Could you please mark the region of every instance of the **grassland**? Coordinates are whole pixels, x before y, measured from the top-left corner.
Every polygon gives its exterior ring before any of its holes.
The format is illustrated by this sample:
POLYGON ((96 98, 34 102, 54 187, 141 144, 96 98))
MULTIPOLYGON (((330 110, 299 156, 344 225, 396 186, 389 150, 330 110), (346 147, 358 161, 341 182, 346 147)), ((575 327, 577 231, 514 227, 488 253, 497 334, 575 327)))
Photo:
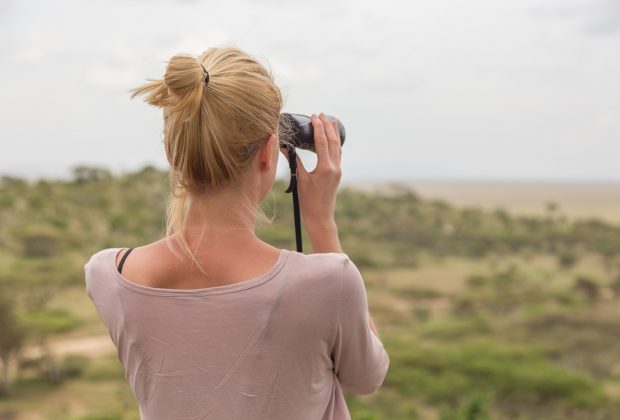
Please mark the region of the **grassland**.
MULTIPOLYGON (((563 213, 571 219, 595 218, 620 225, 620 182, 577 182, 491 181, 437 181, 421 180, 406 184, 423 198, 429 200, 443 200, 460 207, 478 207, 488 210, 502 208, 513 214, 521 214, 542 216, 548 212, 549 203, 555 203, 563 213)), ((391 190, 389 183, 372 182, 360 183, 355 182, 348 186, 364 191, 369 191, 381 194, 389 194, 391 190)))
MULTIPOLYGON (((442 200, 424 198, 402 186, 386 196, 343 187, 339 195, 337 214, 344 249, 363 272, 370 308, 392 364, 381 390, 370 396, 345 394, 353 419, 435 419, 439 420, 488 419, 616 419, 620 404, 620 226, 601 220, 567 217, 563 207, 530 214, 487 208, 458 207, 442 200)), ((123 177, 108 177, 94 170, 89 177, 70 182, 26 184, 10 178, 0 189, 0 295, 16 297, 11 306, 27 335, 22 358, 13 372, 11 390, 0 398, 0 419, 138 419, 137 407, 105 330, 83 288, 82 267, 84 257, 107 246, 132 246, 152 241, 159 236, 166 192, 165 174, 149 168, 123 177), (47 344, 42 356, 32 352, 41 341, 47 344)), ((294 249, 290 195, 280 193, 287 186, 278 183, 272 201, 277 216, 272 225, 259 228, 259 236, 277 246, 294 249)), ((304 250, 311 249, 304 236, 304 250)))

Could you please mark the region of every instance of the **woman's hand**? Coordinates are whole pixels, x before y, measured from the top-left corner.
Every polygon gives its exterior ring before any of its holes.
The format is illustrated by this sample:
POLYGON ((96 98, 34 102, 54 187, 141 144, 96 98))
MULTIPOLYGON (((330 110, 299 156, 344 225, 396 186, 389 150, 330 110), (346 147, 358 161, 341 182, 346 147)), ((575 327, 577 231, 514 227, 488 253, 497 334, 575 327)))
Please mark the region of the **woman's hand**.
MULTIPOLYGON (((307 172, 297 154, 297 182, 300 210, 306 228, 311 235, 314 230, 336 229, 335 216, 334 217, 337 191, 342 174, 341 167, 341 142, 337 122, 328 120, 321 112, 319 116, 312 114, 311 118, 313 126, 315 148, 317 155, 317 164, 314 170, 307 172)), ((282 152, 288 161, 288 151, 283 147, 282 152)))

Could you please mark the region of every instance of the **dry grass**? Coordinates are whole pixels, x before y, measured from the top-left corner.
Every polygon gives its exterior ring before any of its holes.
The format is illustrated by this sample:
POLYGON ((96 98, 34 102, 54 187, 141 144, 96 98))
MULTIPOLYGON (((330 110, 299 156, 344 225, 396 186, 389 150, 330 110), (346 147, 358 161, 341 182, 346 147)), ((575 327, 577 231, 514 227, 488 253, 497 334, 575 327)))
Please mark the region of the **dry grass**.
MULTIPOLYGON (((595 217, 614 223, 620 223, 620 182, 583 182, 579 183, 559 182, 540 182, 446 181, 416 181, 407 184, 422 197, 428 199, 441 199, 458 206, 474 206, 489 209, 503 208, 511 213, 539 215, 547 213, 547 203, 552 202, 559 204, 561 212, 571 219, 577 219, 595 217)), ((358 189, 390 193, 389 185, 381 183, 348 184, 358 189)))

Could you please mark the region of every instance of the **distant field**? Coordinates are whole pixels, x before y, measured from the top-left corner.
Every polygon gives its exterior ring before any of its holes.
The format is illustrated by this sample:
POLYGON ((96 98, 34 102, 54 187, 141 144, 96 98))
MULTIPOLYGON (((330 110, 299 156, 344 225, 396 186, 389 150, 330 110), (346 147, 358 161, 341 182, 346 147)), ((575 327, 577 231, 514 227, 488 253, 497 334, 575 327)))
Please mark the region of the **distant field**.
MULTIPOLYGON (((441 181, 419 181, 406 184, 411 187, 422 197, 432 199, 442 199, 459 206, 476 206, 488 209, 503 208, 512 213, 529 214, 542 214, 546 212, 547 203, 552 202, 559 204, 560 211, 571 219, 595 217, 614 223, 620 223, 620 183, 609 182, 573 183, 547 182, 503 182, 441 181)), ((390 192, 390 184, 380 183, 350 183, 351 187, 374 191, 390 192)))

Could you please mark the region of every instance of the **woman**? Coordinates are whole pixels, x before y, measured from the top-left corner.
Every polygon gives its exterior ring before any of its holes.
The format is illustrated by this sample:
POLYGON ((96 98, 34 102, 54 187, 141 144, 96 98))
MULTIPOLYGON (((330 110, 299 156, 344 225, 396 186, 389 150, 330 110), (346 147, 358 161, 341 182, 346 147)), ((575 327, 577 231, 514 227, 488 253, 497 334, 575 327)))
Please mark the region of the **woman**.
POLYGON ((359 394, 371 394, 382 384, 390 361, 368 313, 366 290, 359 270, 341 250, 334 215, 336 193, 340 178, 341 145, 337 128, 322 115, 312 117, 318 159, 316 169, 309 173, 297 158, 300 209, 315 255, 274 248, 254 235, 258 207, 274 183, 280 146, 289 144, 279 118, 283 102, 272 75, 253 58, 237 48, 211 48, 196 58, 182 53, 170 58, 164 77, 132 90, 134 96, 145 93, 147 103, 163 108, 165 150, 170 166, 171 194, 166 220, 166 238, 137 248, 108 248, 95 253, 84 266, 87 292, 108 329, 143 419, 350 419, 342 389, 359 394))

